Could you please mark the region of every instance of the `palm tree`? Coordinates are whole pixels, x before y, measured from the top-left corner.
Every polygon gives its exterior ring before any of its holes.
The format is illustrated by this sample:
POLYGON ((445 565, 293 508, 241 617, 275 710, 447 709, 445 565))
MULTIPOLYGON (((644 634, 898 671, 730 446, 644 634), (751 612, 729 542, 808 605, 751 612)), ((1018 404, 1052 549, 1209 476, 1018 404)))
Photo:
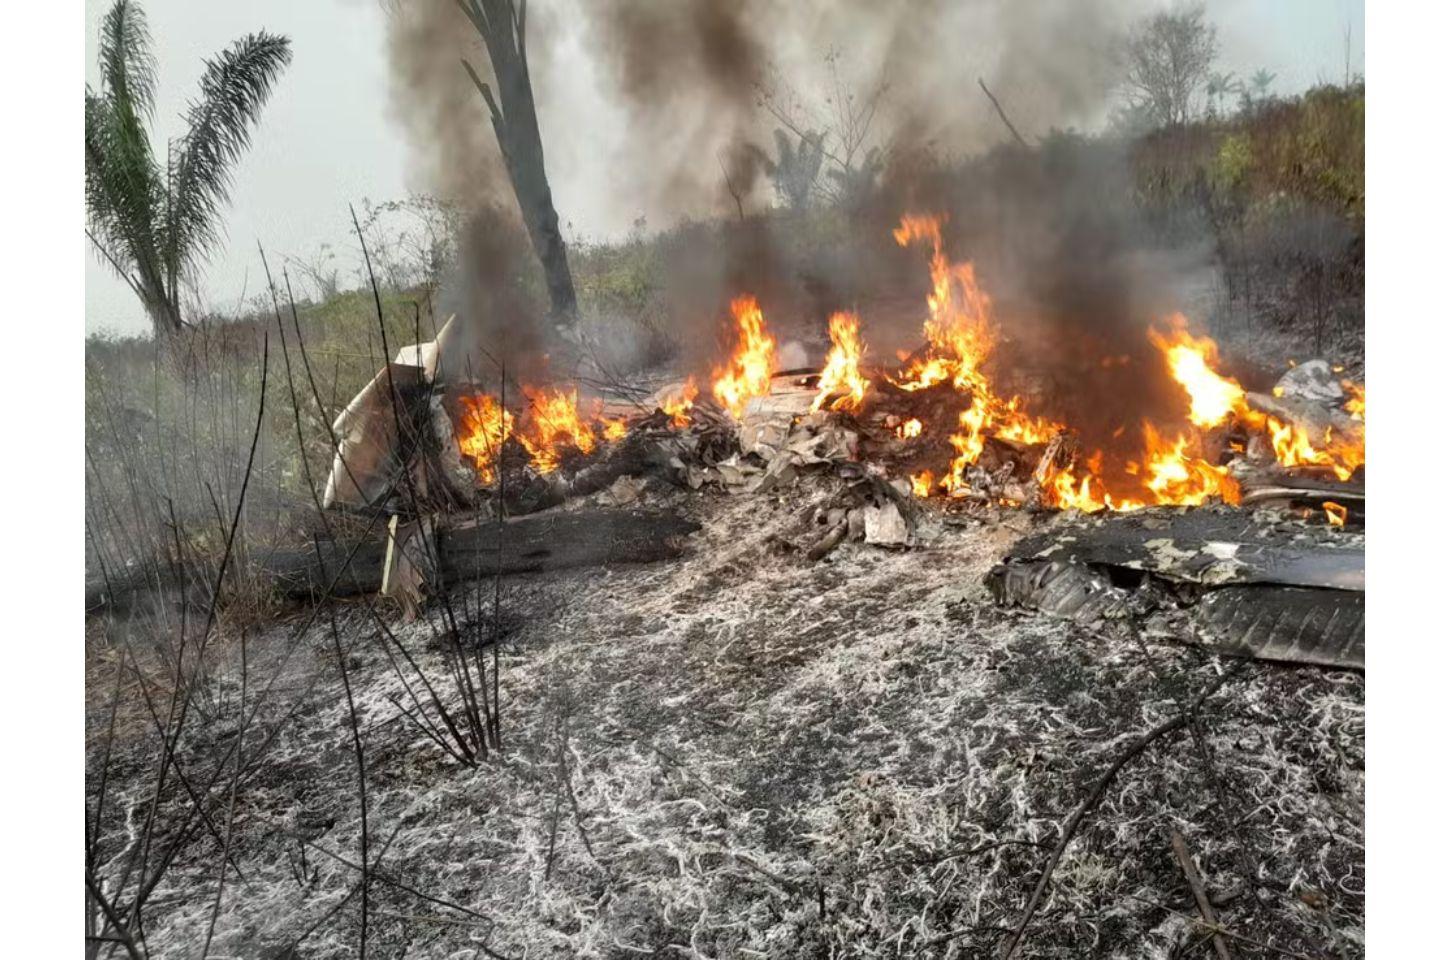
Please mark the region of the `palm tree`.
POLYGON ((1262 105, 1268 101, 1270 97, 1269 90, 1277 74, 1261 68, 1249 77, 1247 83, 1240 84, 1239 90, 1241 109, 1246 112, 1262 105))
POLYGON ((1250 83, 1253 89, 1255 100, 1260 103, 1268 98, 1270 88, 1277 75, 1265 69, 1261 68, 1250 77, 1250 83))
POLYGON ((96 249, 142 300, 158 336, 175 334, 183 328, 178 299, 179 280, 221 243, 220 215, 229 198, 232 166, 249 145, 252 127, 278 76, 292 58, 288 38, 259 31, 240 39, 205 64, 199 97, 189 104, 185 116, 187 131, 179 140, 168 143, 164 165, 154 158, 147 126, 155 109, 156 67, 144 14, 136 2, 116 0, 102 21, 99 52, 100 90, 87 86, 85 98, 85 159, 87 234, 96 249))
POLYGON ((1212 115, 1217 117, 1222 109, 1222 101, 1225 96, 1239 90, 1242 86, 1232 72, 1210 72, 1206 82, 1206 94, 1211 106, 1212 115))

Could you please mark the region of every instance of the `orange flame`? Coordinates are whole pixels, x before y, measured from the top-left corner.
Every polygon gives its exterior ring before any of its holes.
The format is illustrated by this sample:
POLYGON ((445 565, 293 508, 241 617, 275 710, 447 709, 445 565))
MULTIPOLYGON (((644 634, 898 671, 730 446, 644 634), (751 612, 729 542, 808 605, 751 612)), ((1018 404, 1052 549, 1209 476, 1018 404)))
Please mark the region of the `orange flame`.
POLYGON ((599 421, 602 439, 612 442, 624 439, 628 432, 628 420, 624 417, 612 418, 602 417, 599 421))
POLYGON ((1284 423, 1272 416, 1265 416, 1252 412, 1254 417, 1246 419, 1267 431, 1277 461, 1285 467, 1306 466, 1328 467, 1342 481, 1350 480, 1355 470, 1365 462, 1363 437, 1341 437, 1328 427, 1317 443, 1303 426, 1292 423, 1284 423))
POLYGON ((1100 480, 1090 471, 1079 477, 1071 469, 1060 469, 1051 472, 1046 482, 1042 484, 1042 499, 1045 504, 1062 509, 1074 509, 1086 512, 1096 512, 1102 510, 1129 510, 1142 508, 1146 503, 1134 500, 1117 501, 1104 489, 1100 480))
POLYGON ((1215 466, 1187 452, 1192 443, 1189 437, 1181 435, 1170 441, 1165 441, 1150 423, 1144 422, 1143 429, 1147 458, 1145 471, 1147 488, 1152 492, 1159 504, 1199 505, 1213 497, 1231 504, 1240 503, 1240 486, 1225 467, 1215 466))
POLYGON ((602 416, 602 401, 592 400, 593 410, 586 416, 580 414, 576 389, 538 389, 526 387, 522 390, 530 402, 518 425, 514 415, 501 407, 495 397, 487 394, 462 396, 457 436, 460 453, 472 459, 480 481, 487 483, 495 479, 498 453, 511 435, 524 447, 535 470, 543 475, 555 471, 564 453, 572 448, 588 455, 600 442, 622 440, 628 432, 628 420, 623 417, 614 418, 602 416))
POLYGON ((1107 490, 1100 478, 1102 454, 1100 450, 1087 460, 1081 473, 1075 468, 1052 469, 1042 485, 1044 504, 1062 509, 1077 509, 1085 512, 1137 510, 1149 505, 1200 505, 1215 498, 1236 505, 1241 499, 1241 489, 1226 467, 1215 466, 1196 454, 1196 437, 1181 434, 1171 440, 1165 439, 1152 424, 1145 421, 1142 426, 1145 462, 1126 464, 1127 470, 1141 479, 1143 497, 1115 496, 1107 490))
POLYGON ((530 454, 532 466, 541 474, 548 474, 557 469, 561 457, 568 449, 575 449, 584 454, 590 454, 596 446, 596 438, 589 424, 579 416, 577 388, 533 390, 526 387, 524 391, 530 402, 524 429, 516 437, 530 454))
POLYGON ((871 383, 860 372, 859 365, 865 351, 859 334, 859 319, 854 313, 838 312, 829 318, 829 332, 832 346, 820 375, 818 392, 811 406, 812 411, 819 410, 832 395, 840 395, 829 405, 832 410, 859 411, 864 404, 865 394, 871 383))
POLYGON ((911 418, 897 425, 894 431, 897 437, 904 440, 914 438, 920 436, 924 429, 921 421, 916 418, 911 418))
POLYGON ((1346 379, 1341 381, 1341 386, 1349 396, 1344 403, 1344 409, 1354 420, 1365 421, 1365 386, 1346 379))
POLYGON ((984 385, 980 371, 996 340, 991 318, 991 300, 977 285, 974 268, 970 262, 951 264, 944 252, 939 217, 907 214, 892 234, 900 246, 907 246, 914 242, 928 241, 931 247, 929 265, 932 287, 927 297, 928 316, 922 329, 930 347, 929 354, 904 371, 896 382, 901 389, 916 390, 950 379, 959 391, 984 385))
POLYGON ((1342 505, 1331 501, 1325 501, 1322 505, 1324 509, 1328 523, 1332 526, 1342 527, 1345 526, 1348 514, 1348 509, 1342 505))
POLYGON ((964 477, 967 468, 976 463, 985 447, 984 430, 990 419, 986 406, 979 397, 974 397, 973 402, 959 416, 960 432, 950 436, 949 441, 957 454, 950 466, 949 473, 941 479, 940 486, 951 494, 966 485, 964 477))
POLYGON ((1220 376, 1215 370, 1218 361, 1217 344, 1209 337, 1195 338, 1187 329, 1187 321, 1181 313, 1169 317, 1170 330, 1165 333, 1151 327, 1148 332, 1149 340, 1163 352, 1173 376, 1189 394, 1190 406, 1188 415, 1190 422, 1199 427, 1214 427, 1245 408, 1245 393, 1237 382, 1220 376))
POLYGON ((997 401, 992 412, 994 424, 994 434, 999 437, 1025 444, 1036 444, 1045 443, 1064 428, 1062 424, 1028 414, 1021 410, 1021 399, 1015 397, 1004 403, 997 401))
POLYGON ((939 217, 907 215, 892 235, 900 245, 926 241, 932 247, 929 263, 932 287, 927 297, 928 316, 922 329, 929 346, 928 352, 891 381, 902 390, 915 391, 948 381, 958 391, 971 393, 971 403, 959 416, 961 431, 948 438, 957 455, 939 485, 949 493, 963 487, 965 471, 980 458, 988 435, 1024 443, 1044 443, 1063 428, 1061 424, 1025 413, 1020 398, 1003 399, 997 395, 983 367, 998 339, 991 313, 991 300, 978 284, 971 262, 951 263, 944 253, 939 217))
MULTIPOLYGON (((1349 480, 1356 468, 1364 463, 1364 436, 1340 436, 1329 428, 1318 440, 1299 424, 1287 423, 1249 407, 1245 392, 1237 382, 1216 373, 1217 347, 1210 337, 1195 337, 1186 330, 1187 322, 1179 313, 1170 318, 1171 329, 1166 333, 1150 328, 1149 338, 1163 353, 1173 376, 1188 394, 1190 402, 1188 418, 1195 426, 1214 427, 1235 415, 1246 427, 1266 433, 1277 461, 1284 467, 1321 466, 1331 468, 1340 480, 1349 480)), ((1343 381, 1351 395, 1345 406, 1352 416, 1363 422, 1364 390, 1349 381, 1343 381)))
POLYGON ((754 297, 744 294, 731 302, 730 308, 738 328, 738 344, 727 367, 715 371, 712 392, 719 403, 738 419, 744 412, 750 398, 769 395, 774 361, 775 341, 766 331, 764 317, 754 297))
POLYGON ((929 470, 924 470, 919 473, 910 477, 913 496, 920 497, 929 497, 933 482, 933 473, 929 470))
POLYGON ((698 395, 698 388, 693 377, 689 377, 684 383, 672 388, 659 398, 659 408, 671 418, 672 425, 678 428, 687 427, 690 421, 689 411, 693 408, 695 399, 698 395))
POLYGON ((512 414, 502 408, 494 397, 486 394, 465 395, 461 398, 462 412, 459 420, 458 441, 460 452, 473 460, 476 473, 483 483, 492 483, 495 478, 495 464, 503 444, 513 430, 514 419, 512 414))

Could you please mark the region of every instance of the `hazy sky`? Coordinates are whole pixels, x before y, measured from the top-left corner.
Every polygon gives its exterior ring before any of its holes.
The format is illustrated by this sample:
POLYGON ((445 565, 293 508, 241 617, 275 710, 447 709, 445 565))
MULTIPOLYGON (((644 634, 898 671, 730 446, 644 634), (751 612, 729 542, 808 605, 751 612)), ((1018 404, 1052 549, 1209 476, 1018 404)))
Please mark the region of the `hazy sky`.
MULTIPOLYGON (((153 140, 159 147, 182 131, 180 116, 195 91, 203 60, 245 33, 262 28, 290 36, 295 57, 267 103, 251 149, 236 167, 233 204, 225 223, 229 246, 217 254, 203 276, 205 302, 230 311, 242 295, 252 296, 264 289, 255 245, 260 241, 272 254, 309 253, 326 242, 337 248, 344 277, 350 279, 353 258, 347 204, 394 199, 427 187, 413 167, 407 142, 390 111, 383 3, 378 0, 257 0, 244 4, 183 0, 144 1, 159 63, 159 92, 153 140)), ((1209 16, 1219 29, 1222 67, 1245 75, 1262 66, 1276 73, 1275 91, 1294 92, 1319 81, 1342 80, 1345 67, 1345 28, 1351 27, 1350 71, 1363 72, 1364 0, 1219 0, 1208 3, 1209 16)), ((589 132, 567 138, 542 117, 550 174, 561 215, 577 232, 597 237, 622 233, 634 218, 628 199, 613 196, 589 132)), ((86 331, 136 332, 148 328, 143 311, 128 288, 94 257, 85 238, 86 331)), ((562 90, 549 91, 556 96, 597 101, 601 84, 583 54, 581 37, 566 35, 554 60, 571 64, 562 90)), ((96 84, 97 26, 110 0, 86 0, 85 78, 96 84)), ((589 0, 534 0, 571 8, 589 0)))

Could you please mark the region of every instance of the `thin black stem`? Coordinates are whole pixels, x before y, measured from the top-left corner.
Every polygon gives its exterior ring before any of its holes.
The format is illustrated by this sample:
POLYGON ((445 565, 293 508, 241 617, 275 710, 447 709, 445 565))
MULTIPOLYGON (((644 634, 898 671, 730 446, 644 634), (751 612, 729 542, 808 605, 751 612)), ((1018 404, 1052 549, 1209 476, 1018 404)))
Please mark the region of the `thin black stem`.
MULTIPOLYGON (((203 960, 208 957, 220 911, 226 877, 226 864, 229 859, 235 821, 234 817, 238 783, 243 764, 244 752, 239 748, 233 768, 228 800, 225 841, 223 845, 222 862, 202 954, 203 960)), ((241 638, 241 688, 238 701, 238 714, 241 719, 236 736, 240 742, 246 733, 246 719, 245 710, 249 672, 248 665, 246 631, 242 631, 241 638)))
POLYGON ((1090 792, 1062 826, 1060 840, 1046 861, 1026 907, 1003 952, 1004 960, 1013 960, 1018 954, 1028 926, 1038 910, 1055 869, 1086 815, 1101 801, 1111 783, 1121 769, 1159 739, 1189 726, 1193 718, 1206 700, 1216 692, 1235 673, 1226 671, 1204 689, 1187 708, 1136 739, 1099 778, 1090 792))
MULTIPOLYGON (((503 486, 504 470, 504 449, 501 441, 496 472, 495 512, 496 516, 496 560, 494 582, 493 617, 493 735, 495 750, 501 750, 501 704, 499 683, 500 663, 500 646, 502 642, 501 615, 501 579, 503 566, 504 516, 503 486)), ((506 365, 501 360, 500 367, 499 437, 504 437, 504 426, 507 380, 506 365)))
MULTIPOLYGON (((359 958, 366 958, 369 903, 369 889, 368 850, 369 846, 365 757, 347 663, 347 655, 343 650, 337 625, 334 607, 330 599, 327 601, 329 621, 334 652, 337 656, 347 704, 357 769, 360 810, 360 860, 362 867, 359 958)), ((322 563, 321 552, 314 539, 314 544, 320 567, 322 563)))

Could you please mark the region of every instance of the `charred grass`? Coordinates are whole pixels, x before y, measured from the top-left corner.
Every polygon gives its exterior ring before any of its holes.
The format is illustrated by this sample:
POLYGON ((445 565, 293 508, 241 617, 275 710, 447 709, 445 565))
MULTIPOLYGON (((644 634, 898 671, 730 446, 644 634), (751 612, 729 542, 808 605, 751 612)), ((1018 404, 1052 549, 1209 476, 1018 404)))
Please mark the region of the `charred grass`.
MULTIPOLYGON (((951 529, 927 554, 847 546, 819 564, 771 547, 770 534, 788 534, 798 515, 800 491, 791 499, 709 497, 694 502, 704 528, 688 559, 668 566, 531 577, 506 584, 505 606, 521 623, 503 653, 507 752, 476 768, 454 763, 398 716, 396 679, 363 637, 373 627, 356 608, 342 613, 366 751, 373 829, 386 845, 373 886, 373 946, 387 955, 442 956, 479 948, 501 956, 606 956, 664 952, 706 956, 977 956, 994 949, 1017 921, 1060 824, 1123 746, 1199 692, 1227 666, 1173 643, 1139 644, 989 605, 979 577, 1014 532, 990 527, 951 529)), ((1296 953, 1362 956, 1363 677, 1249 663, 1206 704, 1201 718, 1209 760, 1188 736, 1163 740, 1123 770, 1067 849, 1044 906, 1029 928, 1025 956, 1170 955, 1197 940, 1190 897, 1167 844, 1171 829, 1185 833, 1230 930, 1296 953)), ((319 653, 295 657, 292 712, 262 774, 237 796, 237 855, 249 881, 228 886, 215 942, 225 950, 288 946, 344 900, 359 877, 327 853, 356 861, 357 824, 346 717, 335 668, 319 653)), ((150 912, 149 941, 157 955, 190 955, 200 935, 217 850, 198 839, 150 912)), ((296 955, 331 957, 357 952, 356 902, 306 935, 296 955)), ((443 658, 426 650, 430 629, 420 623, 399 632, 441 679, 443 658)), ((276 635, 254 642, 258 665, 283 652, 276 635)), ((198 737, 197 759, 219 748, 221 726, 198 737)), ((298 640, 306 651, 329 646, 317 628, 298 640)), ((119 820, 106 843, 124 841, 119 820)))

